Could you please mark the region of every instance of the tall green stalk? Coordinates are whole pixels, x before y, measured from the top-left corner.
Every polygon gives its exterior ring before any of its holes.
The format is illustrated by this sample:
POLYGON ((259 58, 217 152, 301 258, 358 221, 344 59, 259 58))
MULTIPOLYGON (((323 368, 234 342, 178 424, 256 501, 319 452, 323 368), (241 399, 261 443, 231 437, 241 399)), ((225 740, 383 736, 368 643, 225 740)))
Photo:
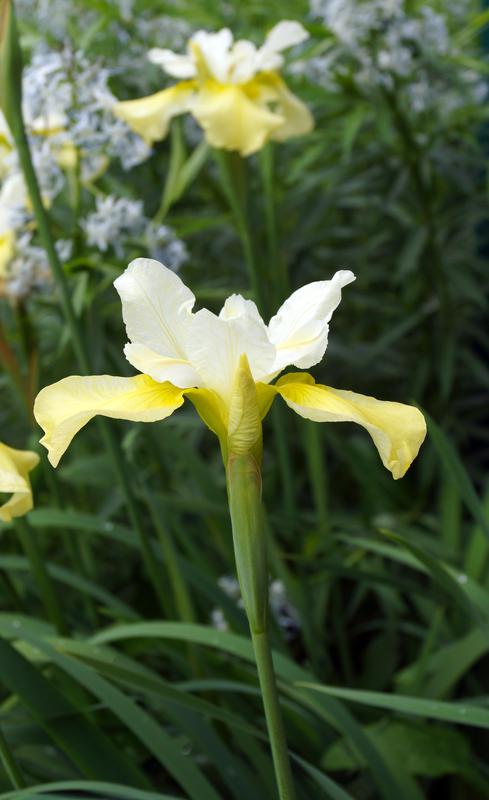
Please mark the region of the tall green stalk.
MULTIPOLYGON (((269 238, 269 269, 265 271, 261 270, 256 254, 257 246, 248 217, 247 198, 244 170, 247 162, 240 156, 221 150, 214 150, 215 156, 218 164, 223 185, 242 245, 253 296, 262 315, 268 318, 270 309, 268 296, 265 290, 269 282, 274 285, 275 260, 278 256, 273 186, 273 173, 271 169, 267 171, 266 189, 267 227, 269 238)), ((284 506, 288 517, 292 521, 296 520, 297 508, 295 499, 293 474, 289 453, 285 444, 287 439, 285 432, 286 424, 280 406, 272 408, 272 422, 284 499, 284 506)))
POLYGON ((252 291, 256 302, 262 313, 268 311, 264 289, 264 279, 260 271, 248 220, 246 197, 246 189, 244 184, 243 165, 243 158, 222 150, 214 150, 215 155, 218 165, 222 182, 242 245, 252 291))
POLYGON ((295 800, 295 792, 273 665, 268 622, 268 572, 264 521, 261 497, 261 477, 259 465, 253 455, 248 453, 240 455, 230 455, 227 465, 227 487, 237 571, 242 597, 249 623, 273 760, 279 800, 295 800))
MULTIPOLYGON (((280 246, 280 237, 277 219, 274 150, 273 143, 269 142, 260 152, 259 159, 264 201, 268 248, 268 265, 270 273, 270 282, 273 288, 274 301, 277 307, 287 298, 290 292, 290 284, 286 260, 280 246)), ((303 431, 302 438, 313 495, 319 529, 321 533, 327 532, 329 525, 326 494, 327 474, 321 446, 321 438, 310 423, 303 431)), ((294 491, 295 483, 290 464, 290 458, 283 434, 286 421, 281 418, 282 409, 278 405, 273 409, 276 446, 284 490, 284 505, 288 515, 293 520, 297 518, 297 508, 294 491)))
POLYGON ((52 623, 60 634, 66 633, 66 628, 57 595, 50 577, 47 571, 43 556, 38 546, 37 540, 27 521, 23 518, 18 518, 15 522, 15 526, 24 552, 30 564, 31 571, 37 584, 40 595, 48 618, 52 623))
POLYGON ((277 220, 276 205, 275 168, 273 143, 269 142, 260 152, 259 156, 264 200, 268 247, 268 258, 272 273, 271 277, 274 290, 274 301, 277 306, 284 301, 290 292, 290 286, 286 260, 279 246, 280 239, 277 220))
MULTIPOLYGON (((69 329, 73 346, 80 369, 85 375, 91 372, 89 356, 75 311, 65 275, 55 247, 48 214, 44 206, 32 159, 22 113, 22 60, 20 51, 12 0, 3 0, 0 6, 0 103, 15 143, 41 241, 47 255, 51 271, 58 290, 63 313, 69 329)), ((98 419, 99 426, 127 507, 130 523, 140 539, 144 563, 160 602, 162 590, 158 565, 151 550, 149 537, 140 519, 130 479, 120 446, 106 420, 98 419)))
POLYGON ((14 789, 22 789, 25 785, 19 768, 17 765, 6 740, 1 730, 0 731, 0 761, 14 789))

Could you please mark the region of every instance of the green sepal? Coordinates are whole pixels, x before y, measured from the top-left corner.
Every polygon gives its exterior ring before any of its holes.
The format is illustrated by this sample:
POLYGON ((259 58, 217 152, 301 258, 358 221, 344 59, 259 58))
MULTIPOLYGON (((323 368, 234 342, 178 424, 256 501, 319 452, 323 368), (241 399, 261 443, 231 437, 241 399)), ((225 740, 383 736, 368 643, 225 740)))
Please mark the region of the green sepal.
POLYGON ((257 464, 261 464, 263 447, 262 442, 262 425, 256 385, 252 375, 246 355, 242 355, 234 378, 229 410, 227 441, 227 449, 228 459, 234 455, 239 456, 249 454, 253 456, 257 464))

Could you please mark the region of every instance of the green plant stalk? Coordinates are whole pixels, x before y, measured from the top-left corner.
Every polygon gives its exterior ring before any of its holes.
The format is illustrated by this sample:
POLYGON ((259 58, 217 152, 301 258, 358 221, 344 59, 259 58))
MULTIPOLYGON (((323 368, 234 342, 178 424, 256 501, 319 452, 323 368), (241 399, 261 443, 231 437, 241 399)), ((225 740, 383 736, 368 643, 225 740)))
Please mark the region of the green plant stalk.
POLYGON ((15 522, 15 527, 25 554, 30 564, 31 570, 37 584, 42 601, 48 618, 60 634, 66 633, 66 628, 58 599, 53 584, 46 568, 43 556, 40 552, 36 538, 31 529, 27 521, 23 518, 18 518, 15 522))
POLYGON ((312 488, 313 498, 316 510, 318 529, 321 534, 327 534, 329 530, 328 497, 327 490, 327 475, 323 451, 321 445, 321 432, 316 424, 309 421, 305 421, 304 430, 304 441, 308 466, 309 477, 312 488))
POLYGON ((161 224, 172 204, 179 175, 186 158, 180 122, 178 119, 174 119, 171 128, 171 145, 169 162, 166 179, 164 184, 159 208, 154 218, 154 223, 161 224))
MULTIPOLYGON (((272 143, 268 143, 260 152, 260 165, 264 199, 267 231, 269 262, 271 271, 271 281, 274 288, 275 302, 278 307, 290 295, 290 285, 286 261, 280 250, 279 243, 274 182, 274 151, 272 143)), ((326 489, 326 471, 317 431, 310 423, 302 436, 317 515, 318 525, 321 532, 327 532, 329 524, 326 489)), ((280 417, 280 409, 276 406, 273 410, 275 414, 276 449, 278 453, 284 491, 284 501, 288 516, 295 518, 297 514, 294 491, 295 485, 291 469, 288 451, 286 445, 284 453, 284 440, 283 432, 285 423, 280 417)))
POLYGON ((295 800, 295 793, 273 664, 268 625, 268 575, 264 515, 261 498, 261 472, 255 457, 248 453, 243 455, 230 455, 227 465, 227 487, 237 571, 242 597, 249 623, 273 760, 279 800, 295 800))
POLYGON ((279 247, 279 238, 277 221, 274 176, 274 150, 273 145, 270 141, 260 152, 260 167, 264 193, 265 215, 267 231, 269 261, 273 271, 271 276, 273 280, 276 306, 280 305, 290 294, 290 287, 286 261, 279 247))
POLYGON ((4 769, 6 774, 14 789, 22 789, 25 785, 23 778, 3 734, 0 729, 0 762, 4 769))
POLYGON ((262 313, 266 311, 263 288, 263 278, 260 274, 252 238, 250 234, 245 200, 242 195, 241 187, 238 186, 237 173, 237 164, 232 162, 233 155, 221 150, 214 150, 219 169, 223 187, 233 216, 238 234, 242 244, 252 290, 255 300, 262 313))
MULTIPOLYGON (((1 79, 7 80, 7 104, 4 109, 17 150, 24 178, 28 191, 42 244, 46 252, 52 273, 59 292, 63 313, 68 326, 78 363, 83 373, 90 374, 90 361, 73 305, 65 275, 55 247, 48 215, 43 203, 38 181, 34 168, 22 114, 20 81, 18 74, 8 75, 10 64, 7 53, 2 63, 1 79)), ((131 524, 140 539, 144 563, 158 598, 161 598, 161 585, 158 565, 151 550, 149 537, 140 519, 131 484, 121 449, 106 420, 100 419, 98 423, 118 481, 125 500, 131 524)), ((11 5, 7 36, 2 45, 7 41, 15 55, 12 70, 21 71, 18 40, 12 8, 11 5)))
MULTIPOLYGON (((235 220, 236 227, 241 240, 252 291, 261 314, 267 315, 268 310, 263 291, 264 276, 260 274, 246 209, 246 200, 236 178, 237 168, 231 161, 233 155, 221 150, 214 150, 226 196, 235 220)), ((294 490, 294 482, 289 453, 285 445, 287 438, 285 434, 285 422, 280 408, 276 407, 272 409, 272 422, 273 426, 286 511, 288 516, 294 521, 297 514, 294 490)), ((270 207, 269 212, 275 220, 273 184, 269 188, 269 199, 270 207)), ((270 219, 270 232, 273 242, 276 244, 275 223, 270 219)), ((238 163, 242 168, 245 160, 238 156, 238 163)), ((270 260, 271 269, 273 270, 274 262, 270 260)), ((269 179, 273 181, 272 174, 269 179)))
POLYGON ((278 463, 282 488, 282 492, 284 507, 287 517, 292 523, 297 519, 297 506, 295 492, 295 483, 290 460, 290 452, 287 443, 286 429, 287 421, 283 413, 285 409, 278 404, 274 404, 271 410, 271 418, 274 431, 275 448, 278 458, 278 463))
POLYGON ((190 594, 184 579, 179 568, 177 553, 175 547, 168 525, 166 526, 151 501, 149 493, 145 489, 144 494, 144 498, 156 532, 172 589, 176 611, 180 620, 188 622, 195 622, 196 618, 190 594))

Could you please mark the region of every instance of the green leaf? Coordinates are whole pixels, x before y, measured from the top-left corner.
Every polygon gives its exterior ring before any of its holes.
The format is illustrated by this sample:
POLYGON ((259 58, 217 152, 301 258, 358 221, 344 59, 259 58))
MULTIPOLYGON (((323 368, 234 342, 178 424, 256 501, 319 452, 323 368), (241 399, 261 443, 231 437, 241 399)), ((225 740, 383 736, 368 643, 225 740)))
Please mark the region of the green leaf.
MULTIPOLYGON (((82 594, 86 594, 99 601, 102 605, 115 610, 118 614, 130 619, 138 618, 137 613, 129 606, 121 600, 110 593, 77 573, 60 566, 50 563, 46 563, 46 568, 50 576, 56 580, 74 589, 82 594)), ((30 565, 28 560, 23 557, 10 555, 0 556, 0 568, 9 571, 30 572, 30 565)))
POLYGON ((88 793, 93 796, 93 800, 131 800, 180 800, 172 795, 162 794, 151 791, 145 791, 134 789, 129 786, 113 783, 108 783, 100 781, 64 781, 32 786, 28 788, 0 794, 1 800, 33 800, 37 797, 44 799, 51 793, 58 800, 65 800, 60 792, 68 792, 67 798, 73 798, 72 792, 88 793))
POLYGON ((6 641, 0 638, 0 656, 1 670, 0 681, 13 695, 17 695, 20 701, 59 747, 86 777, 112 781, 122 780, 132 786, 147 787, 148 783, 144 776, 112 742, 96 727, 50 682, 6 641))
POLYGON ((429 434, 441 461, 456 483, 467 509, 478 523, 485 536, 489 538, 489 521, 484 507, 474 488, 470 478, 453 445, 442 430, 427 413, 422 410, 427 420, 429 434))
MULTIPOLYGON (((432 654, 424 668, 424 675, 423 688, 426 693, 436 698, 445 696, 456 687, 457 683, 465 676, 469 674, 474 665, 485 655, 489 652, 489 641, 486 633, 477 628, 460 638, 442 647, 432 654)), ((417 667, 417 661, 401 672, 397 678, 399 686, 403 687, 411 678, 413 672, 417 667)))
POLYGON ((343 688, 318 684, 301 682, 297 685, 314 692, 317 692, 365 705, 418 716, 482 728, 489 729, 489 710, 475 705, 469 700, 453 703, 408 696, 343 688))
MULTIPOLYGON (((381 796, 389 800, 395 795, 404 798, 409 796, 395 778, 376 749, 364 734, 360 726, 343 705, 330 698, 325 702, 311 701, 303 690, 294 684, 312 678, 310 674, 281 654, 274 653, 273 660, 281 690, 302 704, 348 738, 356 749, 364 754, 381 796)), ((169 622, 146 622, 115 626, 95 635, 91 640, 95 645, 135 638, 167 638, 198 643, 222 650, 254 664, 254 656, 251 642, 237 635, 203 626, 169 622)))
POLYGON ((292 758, 309 774, 320 788, 324 791, 325 795, 333 800, 353 800, 353 797, 343 789, 324 773, 301 758, 292 754, 292 758))
POLYGON ((40 649, 52 661, 101 701, 146 747, 153 756, 162 766, 188 793, 193 800, 219 800, 219 797, 193 760, 182 755, 181 748, 155 719, 122 692, 97 674, 94 670, 77 661, 57 652, 48 642, 31 638, 30 642, 40 649))
MULTIPOLYGON (((489 782, 481 778, 473 764, 472 754, 467 739, 458 731, 429 723, 416 723, 398 720, 379 721, 367 726, 364 730, 383 754, 386 759, 398 772, 405 771, 408 776, 419 776, 437 778, 447 775, 460 775, 479 789, 487 791, 489 787, 489 782)), ((356 767, 348 748, 348 743, 341 740, 330 747, 322 761, 324 768, 328 770, 348 770, 356 767)))

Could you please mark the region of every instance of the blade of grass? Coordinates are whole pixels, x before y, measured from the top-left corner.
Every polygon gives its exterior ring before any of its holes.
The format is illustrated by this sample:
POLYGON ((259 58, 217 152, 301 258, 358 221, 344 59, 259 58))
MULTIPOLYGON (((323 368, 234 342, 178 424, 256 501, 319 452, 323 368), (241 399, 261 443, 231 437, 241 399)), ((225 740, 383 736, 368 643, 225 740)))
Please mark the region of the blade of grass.
POLYGON ((86 717, 50 682, 6 641, 0 638, 0 662, 2 666, 0 681, 12 694, 17 695, 20 701, 30 712, 32 716, 58 746, 86 777, 112 781, 122 780, 131 786, 148 787, 147 781, 143 775, 97 727, 90 723, 86 717))
POLYGON ((296 685, 313 692, 323 693, 337 698, 392 711, 434 719, 486 729, 489 729, 489 710, 485 708, 476 706, 469 701, 463 701, 455 703, 408 696, 342 688, 301 682, 296 685))
MULTIPOLYGON (((307 672, 281 654, 274 653, 274 666, 282 690, 323 718, 329 725, 342 733, 365 758, 381 795, 386 800, 391 800, 393 796, 405 798, 406 794, 377 750, 354 719, 344 707, 332 698, 326 703, 312 702, 303 691, 292 685, 299 681, 309 681, 312 676, 307 672)), ((135 638, 167 638, 198 643, 228 652, 248 662, 255 663, 251 643, 243 637, 198 625, 191 625, 183 623, 146 622, 115 626, 95 635, 91 641, 100 644, 135 638)))

